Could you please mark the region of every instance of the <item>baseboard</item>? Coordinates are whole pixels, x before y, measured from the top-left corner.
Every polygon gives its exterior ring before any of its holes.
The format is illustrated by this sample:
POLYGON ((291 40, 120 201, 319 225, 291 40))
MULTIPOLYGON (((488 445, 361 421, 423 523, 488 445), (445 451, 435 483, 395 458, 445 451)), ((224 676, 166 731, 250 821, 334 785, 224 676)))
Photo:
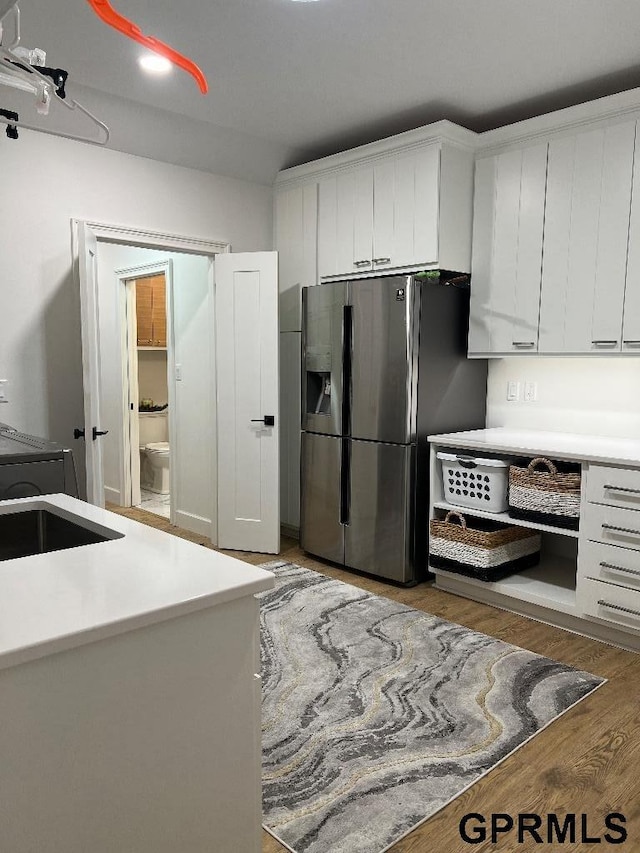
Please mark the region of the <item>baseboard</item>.
POLYGON ((280 528, 281 530, 281 534, 284 536, 299 540, 299 533, 300 535, 299 527, 295 527, 291 525, 285 524, 281 524, 280 528))
POLYGON ((175 524, 180 527, 200 535, 210 538, 212 525, 211 520, 185 511, 176 510, 175 517, 175 524))
POLYGON ((119 489, 112 488, 105 485, 104 488, 105 501, 120 506, 121 504, 121 494, 119 489))

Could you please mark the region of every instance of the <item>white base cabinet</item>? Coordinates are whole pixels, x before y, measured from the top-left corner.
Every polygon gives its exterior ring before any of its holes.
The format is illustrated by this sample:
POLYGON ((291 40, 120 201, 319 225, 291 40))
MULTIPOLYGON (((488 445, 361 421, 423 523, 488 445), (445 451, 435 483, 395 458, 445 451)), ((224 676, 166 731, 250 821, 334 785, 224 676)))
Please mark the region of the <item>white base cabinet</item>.
POLYGON ((481 517, 540 531, 543 538, 540 565, 495 582, 487 582, 435 568, 435 584, 438 588, 532 617, 607 642, 640 652, 640 442, 528 431, 520 432, 496 428, 462 433, 431 436, 431 483, 430 518, 441 518, 453 507, 444 499, 438 450, 456 450, 465 455, 491 456, 510 459, 540 456, 579 463, 583 472, 579 531, 511 518, 508 513, 490 513, 476 508, 454 507, 471 519, 481 517), (576 448, 570 450, 572 437, 576 448))

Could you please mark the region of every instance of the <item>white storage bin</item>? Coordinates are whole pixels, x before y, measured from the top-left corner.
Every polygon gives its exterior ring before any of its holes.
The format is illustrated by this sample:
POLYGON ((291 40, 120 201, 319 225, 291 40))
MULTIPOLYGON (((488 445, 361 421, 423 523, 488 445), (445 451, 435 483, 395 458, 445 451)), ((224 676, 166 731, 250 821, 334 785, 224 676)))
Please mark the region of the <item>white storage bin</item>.
POLYGON ((501 459, 483 458, 444 452, 437 452, 437 458, 441 460, 444 492, 445 500, 450 504, 480 509, 497 513, 506 511, 508 507, 507 495, 509 462, 501 459))

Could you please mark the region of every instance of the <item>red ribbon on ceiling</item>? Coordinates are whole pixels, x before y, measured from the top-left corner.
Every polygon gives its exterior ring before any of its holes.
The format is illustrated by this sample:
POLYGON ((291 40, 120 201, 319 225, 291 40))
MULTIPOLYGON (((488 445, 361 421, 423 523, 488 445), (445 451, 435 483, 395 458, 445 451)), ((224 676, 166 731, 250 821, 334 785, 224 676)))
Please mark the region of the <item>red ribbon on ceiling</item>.
POLYGON ((202 93, 206 94, 208 90, 207 80, 200 68, 193 62, 163 42, 151 36, 145 36, 137 25, 115 11, 108 0, 86 0, 101 20, 121 33, 164 57, 194 77, 202 93))

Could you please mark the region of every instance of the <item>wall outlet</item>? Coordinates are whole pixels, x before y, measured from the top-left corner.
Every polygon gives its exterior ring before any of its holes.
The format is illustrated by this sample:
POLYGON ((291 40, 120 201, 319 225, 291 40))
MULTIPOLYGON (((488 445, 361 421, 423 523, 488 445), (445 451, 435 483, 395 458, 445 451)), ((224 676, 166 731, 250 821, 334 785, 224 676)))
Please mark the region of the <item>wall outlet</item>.
POLYGON ((524 388, 524 398, 525 402, 535 402, 537 399, 537 382, 526 382, 524 388))
POLYGON ((518 401, 520 398, 520 382, 515 380, 510 380, 507 384, 507 390, 506 397, 507 401, 518 401))
POLYGON ((4 379, 0 379, 0 403, 8 403, 8 395, 7 388, 8 380, 4 379))

